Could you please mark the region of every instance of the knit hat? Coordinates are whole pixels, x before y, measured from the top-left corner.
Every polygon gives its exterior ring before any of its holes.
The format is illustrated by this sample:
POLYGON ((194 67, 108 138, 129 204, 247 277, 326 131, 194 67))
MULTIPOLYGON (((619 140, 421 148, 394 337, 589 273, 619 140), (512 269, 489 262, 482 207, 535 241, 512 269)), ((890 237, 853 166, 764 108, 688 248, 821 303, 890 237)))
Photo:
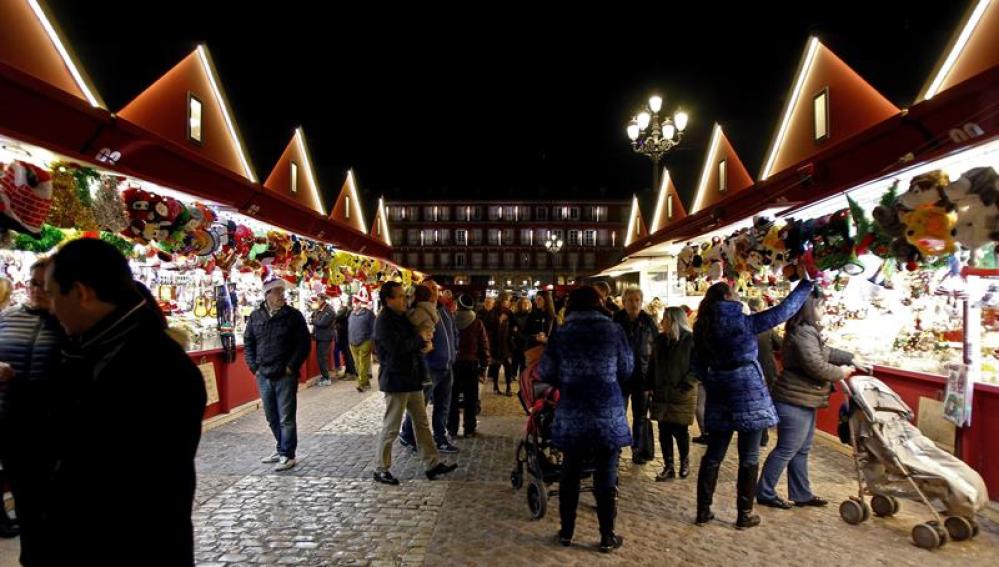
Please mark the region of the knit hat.
POLYGON ((470 310, 474 309, 474 300, 470 295, 466 294, 462 294, 458 300, 458 305, 460 309, 465 310, 470 310))

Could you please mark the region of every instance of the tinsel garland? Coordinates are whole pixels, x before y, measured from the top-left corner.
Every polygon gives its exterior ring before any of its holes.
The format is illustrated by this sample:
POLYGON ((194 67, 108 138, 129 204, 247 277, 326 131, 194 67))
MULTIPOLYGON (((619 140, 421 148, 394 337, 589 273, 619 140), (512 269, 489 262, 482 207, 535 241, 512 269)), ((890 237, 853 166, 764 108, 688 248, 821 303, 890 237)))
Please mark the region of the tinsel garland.
POLYGON ((53 187, 52 205, 48 220, 51 225, 64 228, 75 228, 83 231, 96 230, 98 227, 92 210, 80 200, 78 181, 72 166, 56 163, 52 169, 53 177, 52 181, 53 187))
POLYGON ((129 226, 129 221, 123 201, 117 187, 120 179, 115 176, 107 175, 102 177, 101 184, 93 201, 93 211, 95 219, 101 229, 111 232, 120 232, 129 226))
POLYGON ((100 235, 100 239, 110 244, 120 251, 126 258, 130 258, 132 256, 134 249, 134 244, 130 241, 118 235, 118 234, 106 231, 101 231, 100 235))
POLYGON ((15 237, 14 244, 14 249, 23 251, 27 251, 39 254, 43 254, 50 251, 67 237, 65 233, 60 229, 46 223, 42 228, 41 234, 37 238, 28 234, 19 234, 15 237))

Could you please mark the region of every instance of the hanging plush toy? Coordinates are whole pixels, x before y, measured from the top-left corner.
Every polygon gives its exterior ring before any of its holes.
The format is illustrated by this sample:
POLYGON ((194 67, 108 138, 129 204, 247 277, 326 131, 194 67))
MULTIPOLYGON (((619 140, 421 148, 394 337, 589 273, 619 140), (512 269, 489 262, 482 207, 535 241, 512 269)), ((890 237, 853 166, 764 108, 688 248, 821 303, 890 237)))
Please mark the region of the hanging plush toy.
POLYGON ((724 258, 721 239, 716 237, 712 240, 712 244, 704 256, 707 269, 707 280, 713 282, 722 279, 724 272, 724 258))
POLYGON ((695 254, 695 248, 688 243, 681 250, 677 256, 677 273, 679 277, 691 279, 695 276, 693 265, 692 266, 695 254))
POLYGON ((41 234, 43 225, 50 212, 53 190, 52 177, 47 171, 25 162, 15 161, 5 168, 0 179, 0 230, 9 229, 37 236, 41 234))
POLYGON ((956 251, 955 239, 957 215, 954 211, 949 212, 942 207, 932 206, 924 206, 912 211, 901 214, 901 220, 906 226, 905 236, 907 241, 914 246, 925 256, 938 256, 950 254, 956 251))
POLYGON ((170 222, 164 220, 155 209, 156 204, 163 204, 156 195, 139 188, 132 187, 123 191, 123 198, 129 217, 130 222, 128 227, 121 233, 131 238, 142 244, 147 244, 151 241, 158 240, 166 240, 170 234, 170 222))
POLYGON ((914 177, 910 182, 909 189, 899 197, 900 204, 905 208, 911 210, 926 206, 938 205, 945 197, 944 188, 950 184, 947 174, 941 170, 936 170, 914 177))
POLYGON ((977 249, 991 242, 999 241, 999 176, 992 167, 982 167, 967 171, 956 181, 943 190, 948 200, 952 203, 957 213, 955 239, 965 247, 972 251, 971 263, 975 265, 977 258, 977 249))
POLYGON ((863 272, 864 267, 857 257, 854 248, 854 241, 851 235, 849 210, 843 209, 816 221, 811 239, 813 255, 816 265, 820 270, 843 271, 850 275, 856 275, 863 272))

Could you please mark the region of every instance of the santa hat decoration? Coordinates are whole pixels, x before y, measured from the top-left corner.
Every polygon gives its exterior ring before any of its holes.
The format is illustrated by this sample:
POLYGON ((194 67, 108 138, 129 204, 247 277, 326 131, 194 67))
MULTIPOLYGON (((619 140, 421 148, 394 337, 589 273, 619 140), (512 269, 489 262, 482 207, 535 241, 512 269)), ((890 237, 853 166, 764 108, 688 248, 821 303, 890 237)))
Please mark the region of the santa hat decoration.
POLYGON ((277 277, 264 281, 263 290, 265 295, 272 290, 279 288, 283 289, 287 289, 289 286, 287 281, 281 278, 275 278, 277 277))
POLYGON ((36 235, 40 235, 42 225, 48 216, 51 208, 53 190, 51 174, 43 169, 21 161, 16 161, 6 167, 0 180, 0 228, 8 228, 36 235))
POLYGON ((361 286, 358 292, 353 297, 355 305, 359 305, 363 307, 370 307, 371 303, 371 297, 370 292, 367 286, 361 286))

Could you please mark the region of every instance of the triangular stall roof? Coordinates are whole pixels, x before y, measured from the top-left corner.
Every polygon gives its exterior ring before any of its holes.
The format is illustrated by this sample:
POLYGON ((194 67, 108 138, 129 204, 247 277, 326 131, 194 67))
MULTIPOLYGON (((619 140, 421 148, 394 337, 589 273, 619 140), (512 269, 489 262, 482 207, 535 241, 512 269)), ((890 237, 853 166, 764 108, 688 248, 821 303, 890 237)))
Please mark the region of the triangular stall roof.
POLYGON ((880 93, 814 36, 808 41, 781 115, 781 120, 773 137, 760 176, 761 181, 812 157, 828 147, 854 135, 899 113, 899 109, 880 93))
POLYGON ((742 191, 752 186, 754 182, 729 141, 725 135, 721 126, 715 123, 694 201, 689 214, 693 215, 713 205, 731 195, 742 191))
POLYGON ((633 196, 632 204, 629 216, 627 232, 625 240, 625 246, 629 246, 631 242, 647 237, 649 233, 642 217, 637 196, 633 196))
POLYGON ((369 236, 384 243, 389 246, 392 246, 387 214, 385 209, 383 197, 379 197, 375 218, 374 218, 369 236))
POLYGON ((686 212, 668 169, 664 168, 658 196, 651 226, 650 225, 649 234, 654 234, 686 216, 686 212))
POLYGON ((363 212, 354 175, 352 170, 348 170, 346 178, 336 201, 330 212, 329 218, 334 221, 351 227, 363 234, 367 234, 367 230, 363 215, 363 212))
POLYGON ((321 192, 306 141, 304 131, 299 126, 272 171, 263 185, 265 189, 275 192, 317 212, 322 216, 326 215, 321 198, 321 192))
POLYGON ((999 64, 999 0, 974 0, 968 9, 962 21, 920 93, 917 102, 930 99, 941 92, 969 79, 999 64))

